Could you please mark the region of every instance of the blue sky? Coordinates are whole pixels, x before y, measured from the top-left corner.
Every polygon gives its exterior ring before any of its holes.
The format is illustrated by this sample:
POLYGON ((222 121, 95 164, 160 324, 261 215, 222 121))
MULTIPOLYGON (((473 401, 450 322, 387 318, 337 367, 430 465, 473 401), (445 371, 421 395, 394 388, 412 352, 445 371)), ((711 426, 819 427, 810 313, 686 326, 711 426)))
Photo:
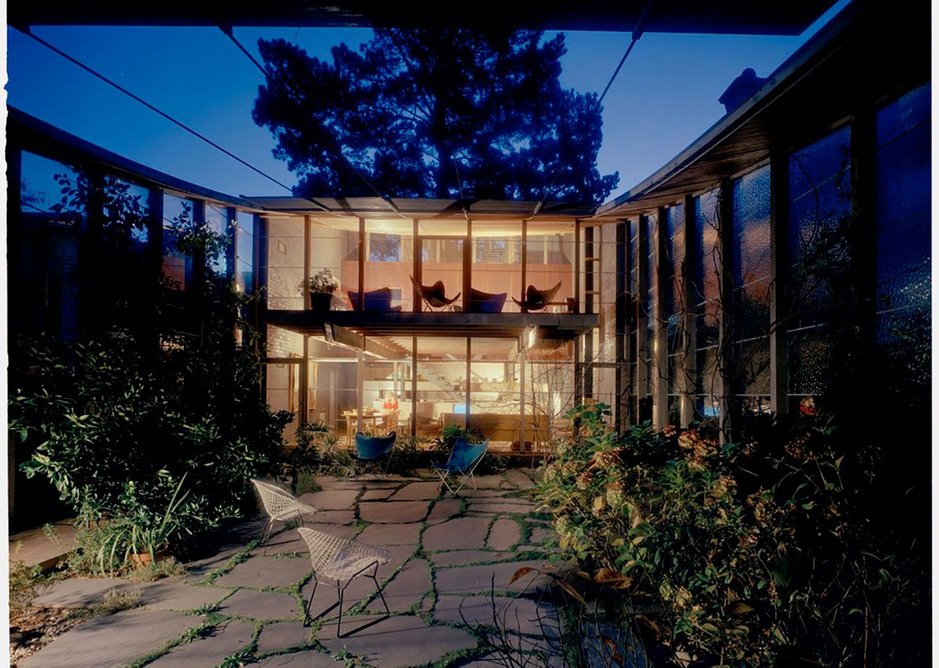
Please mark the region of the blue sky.
MULTIPOLYGON (((602 174, 619 170, 620 183, 614 195, 636 185, 703 133, 725 113, 717 98, 744 68, 753 67, 761 77, 771 73, 848 0, 843 0, 799 37, 685 35, 646 33, 639 41, 604 100, 604 141, 597 161, 602 174)), ((272 157, 273 140, 268 131, 255 125, 250 114, 262 75, 219 29, 201 28, 81 27, 38 27, 34 33, 92 67, 289 186, 296 181, 284 164, 272 157)), ((194 183, 232 195, 282 195, 285 190, 186 133, 14 29, 8 29, 8 104, 91 142, 149 166, 194 183)), ((562 85, 581 91, 601 92, 630 41, 628 33, 566 32, 568 52, 563 61, 562 85)), ((261 29, 235 28, 235 36, 253 52, 258 37, 281 37, 296 42, 313 55, 326 57, 331 46, 342 41, 355 45, 369 38, 368 29, 303 28, 261 29)))

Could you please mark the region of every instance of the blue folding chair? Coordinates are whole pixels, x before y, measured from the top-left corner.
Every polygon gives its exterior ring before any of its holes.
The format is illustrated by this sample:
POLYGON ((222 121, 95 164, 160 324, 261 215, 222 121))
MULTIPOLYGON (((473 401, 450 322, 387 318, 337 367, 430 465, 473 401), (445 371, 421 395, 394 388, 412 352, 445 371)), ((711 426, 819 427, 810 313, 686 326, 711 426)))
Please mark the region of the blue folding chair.
POLYGON ((355 442, 357 458, 359 461, 367 463, 376 463, 383 458, 387 457, 384 470, 387 471, 393 454, 393 447, 396 440, 396 432, 393 431, 386 436, 369 436, 357 431, 355 438, 355 442))
POLYGON ((474 489, 477 488, 474 474, 474 470, 478 466, 486 452, 489 444, 488 440, 481 443, 469 443, 461 437, 457 439, 447 462, 443 465, 432 463, 433 468, 451 493, 456 495, 468 480, 472 481, 474 489))

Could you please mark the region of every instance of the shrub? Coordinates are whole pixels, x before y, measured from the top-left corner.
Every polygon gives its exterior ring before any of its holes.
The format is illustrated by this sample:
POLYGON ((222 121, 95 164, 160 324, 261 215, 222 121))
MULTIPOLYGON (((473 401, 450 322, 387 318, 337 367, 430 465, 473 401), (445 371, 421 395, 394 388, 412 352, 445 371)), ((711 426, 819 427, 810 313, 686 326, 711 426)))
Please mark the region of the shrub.
POLYGON ((899 614, 916 605, 915 572, 922 569, 890 536, 889 527, 873 526, 870 493, 878 468, 878 452, 859 446, 839 453, 835 428, 825 417, 806 415, 762 433, 761 439, 720 444, 691 429, 656 433, 647 425, 633 428, 621 439, 606 424, 606 406, 582 407, 572 415, 579 426, 574 438, 562 445, 555 460, 545 467, 537 491, 543 507, 552 512, 562 548, 576 556, 584 569, 619 595, 613 597, 615 613, 630 620, 659 648, 685 652, 709 665, 788 665, 797 659, 834 666, 859 664, 863 656, 889 666, 895 651, 899 614))

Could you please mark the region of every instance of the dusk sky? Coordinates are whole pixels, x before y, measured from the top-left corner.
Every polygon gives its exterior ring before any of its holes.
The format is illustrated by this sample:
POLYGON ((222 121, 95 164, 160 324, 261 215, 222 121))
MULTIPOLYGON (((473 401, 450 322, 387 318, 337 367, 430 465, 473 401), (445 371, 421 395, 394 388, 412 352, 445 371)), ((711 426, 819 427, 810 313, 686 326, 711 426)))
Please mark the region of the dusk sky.
MULTIPOLYGON (((641 182, 720 119, 724 111, 717 98, 744 68, 753 67, 759 76, 767 76, 849 1, 843 0, 799 37, 685 35, 646 33, 638 42, 604 101, 604 139, 597 163, 602 174, 619 171, 620 181, 614 196, 641 182)), ((250 115, 262 75, 225 35, 212 28, 38 27, 35 34, 108 77, 280 181, 293 186, 296 178, 271 153, 274 143, 269 131, 255 125, 250 115)), ((104 148, 196 184, 232 195, 287 195, 283 189, 173 125, 11 27, 8 31, 8 104, 104 148)), ((630 40, 629 33, 566 32, 568 53, 563 59, 562 85, 582 92, 602 92, 630 40)), ((324 28, 235 28, 235 37, 256 54, 257 38, 281 37, 297 43, 313 55, 328 57, 330 47, 342 41, 354 46, 368 39, 371 30, 324 28)))

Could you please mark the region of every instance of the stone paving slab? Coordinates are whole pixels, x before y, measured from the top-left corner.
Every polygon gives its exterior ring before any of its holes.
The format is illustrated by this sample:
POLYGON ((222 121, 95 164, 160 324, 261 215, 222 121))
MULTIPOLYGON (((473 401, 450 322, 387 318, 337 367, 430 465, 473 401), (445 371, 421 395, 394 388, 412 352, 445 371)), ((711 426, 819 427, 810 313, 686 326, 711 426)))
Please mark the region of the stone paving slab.
POLYGON ((108 591, 112 589, 123 591, 141 589, 141 585, 132 583, 127 580, 115 578, 71 578, 55 583, 46 591, 34 599, 34 604, 42 607, 65 608, 90 607, 101 602, 108 591))
POLYGON ((236 592, 224 601, 219 608, 218 612, 223 615, 250 618, 261 620, 293 620, 302 618, 300 607, 294 598, 288 594, 271 592, 263 592, 243 589, 236 592))
POLYGON ((514 520, 503 518, 499 518, 493 523, 487 538, 487 546, 493 550, 502 551, 509 549, 520 541, 521 537, 521 532, 518 523, 514 520))
POLYGON ((359 489, 332 489, 317 492, 304 494, 299 497, 299 500, 315 507, 321 511, 328 510, 345 510, 353 508, 359 489))
POLYGON ((257 664, 251 664, 261 668, 282 668, 286 667, 295 668, 338 668, 339 665, 335 658, 317 651, 311 650, 307 651, 290 654, 272 656, 262 660, 257 664))
MULTIPOLYGON (((320 524, 339 525, 352 524, 355 520, 355 513, 351 508, 346 510, 321 510, 311 517, 315 522, 320 524)), ((308 516, 307 522, 309 523, 310 519, 308 516)))
POLYGON ((534 488, 534 483, 529 475, 525 472, 519 469, 510 469, 505 472, 505 479, 518 489, 527 490, 534 488))
POLYGON ((398 488, 386 488, 384 489, 370 489, 361 494, 360 501, 365 501, 382 500, 386 499, 396 492, 398 488))
POLYGON ((474 626, 495 626, 510 633, 558 638, 560 626, 557 617, 549 606, 539 604, 531 599, 484 595, 476 596, 463 596, 441 595, 434 608, 433 615, 435 620, 459 625, 464 623, 474 626))
POLYGON ((254 625, 240 620, 230 620, 220 624, 209 636, 181 644, 148 665, 158 668, 190 668, 194 666, 217 666, 228 656, 244 649, 251 644, 254 632, 254 625))
POLYGON ((383 619, 373 616, 344 617, 342 629, 343 633, 354 631, 362 625, 378 619, 377 623, 342 638, 336 638, 336 622, 325 624, 317 637, 333 653, 345 649, 369 663, 382 668, 410 668, 434 662, 449 652, 476 647, 476 640, 466 631, 444 626, 429 626, 415 616, 402 615, 383 619))
POLYGON ((534 504, 530 502, 517 499, 502 499, 498 500, 474 500, 470 502, 467 510, 471 513, 485 513, 502 514, 506 513, 515 514, 527 514, 534 511, 534 504))
POLYGON ((179 582, 158 582, 144 586, 141 601, 142 606, 152 610, 174 610, 178 611, 193 610, 218 603, 231 592, 221 589, 208 586, 197 586, 179 582))
POLYGON ((394 501, 419 500, 431 500, 436 499, 439 495, 441 483, 437 482, 412 482, 405 485, 393 494, 390 499, 394 501))
POLYGON ((305 578, 312 570, 309 558, 304 556, 294 557, 257 556, 250 558, 245 562, 236 566, 228 573, 214 580, 212 586, 229 588, 242 587, 248 587, 256 589, 271 588, 283 588, 299 582, 305 578))
POLYGON ((337 478, 329 476, 318 476, 315 480, 322 490, 326 491, 331 490, 362 490, 364 483, 358 480, 343 478, 337 478))
POLYGON ((469 517, 458 517, 429 527, 423 532, 422 543, 425 550, 431 551, 480 548, 484 546, 490 523, 489 518, 469 517))
POLYGON ((505 562, 496 564, 461 567, 443 568, 436 571, 435 583, 438 594, 451 593, 471 593, 488 592, 492 587, 496 591, 507 591, 532 593, 549 587, 553 581, 547 576, 532 572, 510 584, 510 581, 518 569, 528 567, 537 569, 546 566, 544 561, 505 562))
POLYGON ((515 555, 510 552, 497 552, 481 550, 453 550, 455 551, 439 552, 432 553, 429 558, 435 567, 444 567, 458 565, 468 565, 478 563, 498 562, 513 559, 515 555))
POLYGON ((306 545, 300 537, 295 528, 288 528, 274 533, 270 538, 266 546, 262 545, 252 550, 249 554, 253 557, 257 556, 287 554, 294 553, 303 553, 307 551, 306 545))
POLYGON ((204 621, 202 617, 186 615, 176 612, 160 612, 136 609, 94 619, 82 624, 60 637, 36 653, 18 663, 19 668, 96 668, 125 665, 153 652, 169 642, 177 639, 188 629, 199 625, 204 621))
POLYGON ((356 537, 356 541, 377 546, 402 545, 409 545, 416 546, 420 539, 420 524, 412 523, 410 524, 374 524, 367 527, 356 537))
POLYGON ((471 486, 469 489, 465 488, 460 491, 460 496, 468 499, 479 498, 500 498, 505 496, 510 493, 511 490, 503 489, 485 489, 487 488, 473 489, 471 486))
POLYGON ((193 582, 201 581, 209 574, 214 571, 225 566, 231 559, 231 558, 245 550, 245 544, 227 547, 214 556, 191 562, 186 564, 187 573, 185 577, 186 581, 193 582))
MULTIPOLYGON (((383 594, 389 608, 393 612, 402 612, 417 611, 425 595, 433 590, 433 582, 431 577, 430 564, 424 559, 411 559, 395 577, 383 587, 383 594)), ((377 614, 384 611, 381 601, 376 598, 369 606, 369 611, 377 614)))
POLYGON ((427 518, 427 522, 433 524, 445 521, 462 512, 463 502, 459 499, 443 499, 436 502, 427 518))
POLYGON ((425 519, 428 512, 428 501, 378 501, 376 502, 363 502, 359 504, 359 515, 362 520, 372 523, 398 523, 419 522, 425 519))
POLYGON ((512 486, 507 483, 502 475, 498 474, 492 474, 494 475, 475 476, 477 489, 512 489, 512 486))
POLYGON ((258 639, 257 654, 262 655, 277 651, 306 646, 312 643, 312 631, 310 627, 306 627, 300 622, 279 622, 265 626, 261 631, 258 639))

